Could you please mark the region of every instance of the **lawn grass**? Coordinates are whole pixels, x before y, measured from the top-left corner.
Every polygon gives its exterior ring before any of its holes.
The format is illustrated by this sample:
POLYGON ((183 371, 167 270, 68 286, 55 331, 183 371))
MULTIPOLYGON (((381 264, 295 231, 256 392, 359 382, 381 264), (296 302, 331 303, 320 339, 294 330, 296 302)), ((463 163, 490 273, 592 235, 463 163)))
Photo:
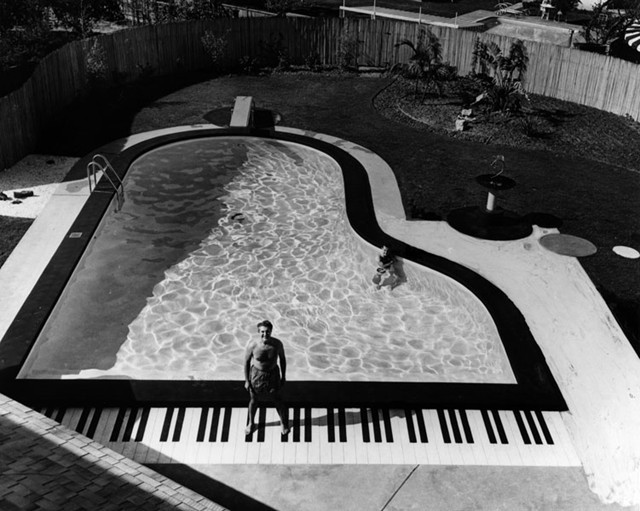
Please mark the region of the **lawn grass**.
POLYGON ((211 78, 201 75, 160 80, 102 100, 93 105, 84 104, 58 117, 46 132, 39 149, 40 153, 80 156, 109 141, 129 134, 173 126, 202 123, 207 112, 224 108, 229 109, 236 95, 253 95, 258 106, 281 113, 283 125, 325 133, 352 141, 376 151, 394 169, 408 218, 445 218, 451 210, 466 206, 483 204, 487 193, 475 183, 474 176, 487 173, 496 154, 505 155, 507 174, 516 180, 517 186, 500 199, 500 206, 520 214, 545 213, 562 219, 561 231, 588 239, 598 247, 597 254, 579 260, 617 317, 637 351, 640 310, 640 273, 637 260, 624 259, 611 252, 614 245, 626 245, 640 249, 640 181, 637 152, 621 150, 621 147, 640 147, 637 125, 621 117, 588 108, 541 98, 536 108, 550 108, 555 116, 553 137, 528 146, 518 137, 508 136, 514 130, 508 126, 500 134, 483 141, 453 134, 448 124, 433 126, 405 117, 394 106, 394 100, 403 96, 389 90, 391 81, 383 77, 365 77, 341 74, 285 73, 265 76, 230 76, 211 78), (92 122, 96 118, 104 119, 101 123, 92 122))

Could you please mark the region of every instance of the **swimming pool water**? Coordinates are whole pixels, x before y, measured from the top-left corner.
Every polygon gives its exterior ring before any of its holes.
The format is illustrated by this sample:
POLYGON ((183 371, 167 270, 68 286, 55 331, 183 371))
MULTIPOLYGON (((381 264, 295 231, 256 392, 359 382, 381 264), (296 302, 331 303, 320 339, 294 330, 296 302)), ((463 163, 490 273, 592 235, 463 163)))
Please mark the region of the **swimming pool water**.
POLYGON ((393 290, 376 291, 370 280, 376 268, 372 249, 352 232, 346 219, 341 169, 331 158, 305 146, 255 138, 219 137, 169 144, 144 155, 131 166, 126 179, 126 202, 121 212, 108 217, 38 342, 20 377, 93 377, 155 379, 241 380, 245 345, 256 335, 256 322, 269 318, 275 325, 274 335, 285 343, 289 380, 320 380, 514 383, 514 378, 495 327, 487 311, 472 294, 440 275, 405 264, 407 281, 393 290))

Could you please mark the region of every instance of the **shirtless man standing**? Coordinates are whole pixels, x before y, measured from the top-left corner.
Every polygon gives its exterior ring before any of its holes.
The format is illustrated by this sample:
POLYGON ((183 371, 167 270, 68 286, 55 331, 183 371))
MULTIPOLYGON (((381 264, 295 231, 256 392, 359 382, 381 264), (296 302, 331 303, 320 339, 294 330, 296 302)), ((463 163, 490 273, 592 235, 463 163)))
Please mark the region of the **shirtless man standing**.
POLYGON ((283 344, 280 340, 271 336, 273 326, 270 321, 266 320, 257 324, 260 340, 250 342, 246 347, 244 368, 245 378, 245 387, 251 396, 248 407, 248 423, 245 430, 246 435, 251 433, 255 426, 254 419, 258 398, 264 396, 272 398, 275 402, 277 411, 280 418, 282 434, 286 435, 289 431, 288 420, 280 395, 280 391, 286 380, 286 361, 283 344))

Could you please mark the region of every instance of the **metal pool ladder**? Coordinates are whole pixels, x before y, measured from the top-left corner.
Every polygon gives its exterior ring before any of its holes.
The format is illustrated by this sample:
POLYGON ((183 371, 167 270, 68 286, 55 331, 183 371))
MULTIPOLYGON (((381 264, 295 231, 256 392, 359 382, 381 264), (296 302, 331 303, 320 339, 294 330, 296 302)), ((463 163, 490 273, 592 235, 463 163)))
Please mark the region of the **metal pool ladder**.
POLYGON ((116 205, 115 210, 116 212, 121 209, 125 199, 123 182, 120 178, 115 170, 105 156, 101 154, 96 154, 88 164, 87 167, 87 176, 89 183, 89 187, 90 193, 97 189, 97 172, 101 172, 108 180, 116 194, 116 205))

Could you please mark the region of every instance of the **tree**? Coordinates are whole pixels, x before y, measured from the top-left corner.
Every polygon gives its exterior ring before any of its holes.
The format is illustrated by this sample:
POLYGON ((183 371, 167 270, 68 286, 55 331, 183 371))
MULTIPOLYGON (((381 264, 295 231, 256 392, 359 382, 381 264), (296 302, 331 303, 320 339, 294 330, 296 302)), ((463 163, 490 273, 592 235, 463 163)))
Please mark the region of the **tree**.
POLYGON ((619 4, 623 7, 614 8, 615 3, 614 0, 606 0, 595 5, 590 18, 581 30, 581 34, 584 38, 586 43, 600 45, 607 45, 624 35, 625 30, 640 16, 640 3, 638 0, 626 2, 619 4))
POLYGON ((265 0, 265 8, 270 12, 274 13, 278 17, 285 17, 287 13, 301 7, 303 4, 302 0, 265 0))
POLYGON ((422 88, 422 100, 429 90, 435 89, 438 95, 442 95, 442 82, 454 76, 456 71, 454 67, 442 62, 442 48, 439 39, 429 28, 420 30, 416 43, 407 39, 398 42, 397 47, 406 46, 412 50, 412 55, 407 63, 399 63, 392 67, 392 72, 414 80, 415 87, 414 91, 417 97, 420 88, 422 88))
POLYGON ((91 34, 96 22, 100 20, 116 20, 121 19, 121 13, 118 0, 48 0, 47 4, 53 13, 57 21, 64 27, 70 30, 81 39, 91 34))
POLYGON ((41 0, 0 0, 0 33, 5 33, 9 30, 18 28, 23 29, 41 27, 48 27, 48 21, 46 15, 46 8, 45 3, 41 0))
POLYGON ((484 90, 482 97, 488 104, 490 111, 515 112, 520 110, 522 99, 527 97, 523 86, 528 64, 528 57, 526 49, 522 40, 517 40, 512 43, 508 55, 505 56, 499 46, 493 42, 485 43, 476 38, 473 54, 472 66, 474 75, 484 83, 484 90))

